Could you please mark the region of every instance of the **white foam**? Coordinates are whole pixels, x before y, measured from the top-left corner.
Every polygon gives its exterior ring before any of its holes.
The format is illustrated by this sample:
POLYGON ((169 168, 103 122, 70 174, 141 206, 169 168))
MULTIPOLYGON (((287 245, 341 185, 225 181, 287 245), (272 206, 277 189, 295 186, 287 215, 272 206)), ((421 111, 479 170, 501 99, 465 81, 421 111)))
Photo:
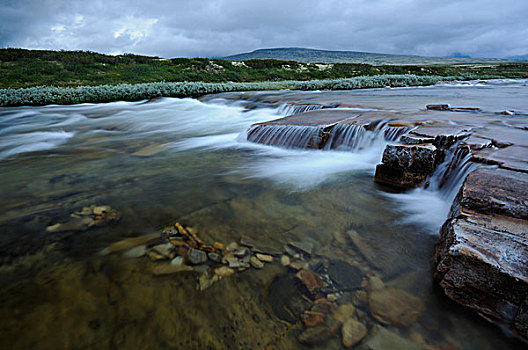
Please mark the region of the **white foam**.
POLYGON ((74 136, 74 132, 58 131, 50 131, 52 132, 42 131, 7 136, 3 136, 0 142, 0 160, 19 154, 38 151, 42 151, 52 149, 60 145, 65 143, 74 136))

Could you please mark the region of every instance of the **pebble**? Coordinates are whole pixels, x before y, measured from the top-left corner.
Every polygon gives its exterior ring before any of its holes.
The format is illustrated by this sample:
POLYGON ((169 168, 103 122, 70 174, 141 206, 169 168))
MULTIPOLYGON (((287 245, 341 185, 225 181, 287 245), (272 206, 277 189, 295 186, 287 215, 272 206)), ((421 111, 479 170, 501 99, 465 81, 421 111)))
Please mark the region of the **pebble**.
POLYGON ((243 257, 249 254, 250 251, 249 250, 247 247, 242 247, 238 248, 233 251, 232 250, 233 255, 237 256, 238 257, 243 257))
POLYGON ((229 252, 233 252, 237 250, 238 250, 239 246, 238 243, 234 242, 229 243, 226 247, 226 250, 229 252))
POLYGON ((281 263, 283 266, 287 266, 290 265, 291 262, 290 259, 287 255, 283 255, 282 257, 281 255, 281 263))
POLYGON ((214 269, 215 274, 221 277, 228 277, 234 274, 235 272, 234 270, 228 267, 224 266, 222 266, 222 267, 214 269))
POLYGON ((254 256, 253 255, 250 259, 250 265, 257 269, 260 269, 264 267, 264 265, 259 259, 254 256))
POLYGON ((366 327, 360 322, 352 318, 348 318, 343 324, 342 329, 342 342, 345 347, 352 347, 365 337, 367 333, 366 327))
POLYGON ((415 322, 424 310, 424 304, 419 298, 403 290, 394 288, 383 288, 385 289, 375 290, 370 293, 368 302, 372 316, 380 322, 389 325, 397 325, 408 326, 412 323, 415 322))
POLYGON ((237 268, 242 266, 238 259, 235 257, 225 257, 224 260, 228 263, 229 267, 233 268, 237 268))
POLYGON ((218 242, 214 242, 213 247, 220 250, 224 250, 226 249, 226 245, 222 243, 218 242))
POLYGON ((359 302, 364 303, 366 303, 368 300, 368 295, 366 291, 362 290, 359 290, 355 292, 355 296, 359 302))
POLYGON ((222 258, 220 254, 214 252, 210 252, 207 254, 209 259, 214 262, 220 263, 222 260, 222 258))
POLYGON ((294 261, 289 264, 289 267, 293 268, 295 270, 307 269, 309 265, 307 262, 301 261, 294 261))
POLYGON ((182 256, 178 256, 176 257, 171 261, 171 265, 180 266, 178 265, 183 265, 184 261, 184 258, 182 256))
POLYGON ((130 249, 123 253, 123 257, 128 258, 138 258, 144 256, 147 252, 147 250, 146 245, 141 245, 130 249))
POLYGON ((345 321, 353 316, 355 311, 355 307, 351 304, 343 304, 338 307, 334 312, 333 317, 338 323, 344 323, 345 321))
POLYGON ((309 328, 317 326, 325 323, 325 316, 323 313, 317 312, 306 311, 303 315, 303 322, 305 326, 305 327, 309 328))
POLYGON ((167 257, 155 251, 151 250, 152 251, 149 251, 147 255, 152 261, 156 261, 163 260, 167 259, 167 257))
POLYGON ((335 302, 337 300, 337 296, 334 294, 328 294, 327 296, 327 300, 331 302, 335 302))
POLYGON ((269 255, 257 253, 256 256, 260 261, 267 262, 273 262, 273 257, 269 255))
POLYGON ((207 260, 207 254, 204 252, 197 249, 190 249, 187 255, 187 259, 190 263, 195 265, 205 263, 207 260))
POLYGON ((174 246, 170 243, 166 243, 164 244, 160 244, 152 247, 151 250, 156 252, 170 259, 174 258, 175 254, 176 255, 174 251, 173 250, 174 246))
POLYGON ((383 282, 380 277, 373 275, 375 276, 370 276, 368 282, 368 287, 370 291, 373 291, 383 289, 385 286, 383 282))
POLYGON ((311 294, 312 294, 316 291, 322 288, 324 285, 320 277, 316 274, 309 270, 303 269, 302 269, 294 276, 302 282, 311 294))
POLYGON ((209 276, 205 275, 201 275, 198 280, 198 288, 201 292, 202 291, 208 288, 213 285, 216 281, 214 278, 209 278, 209 276))
POLYGON ((287 243, 294 248, 299 250, 309 255, 311 255, 313 251, 314 247, 314 244, 309 242, 290 241, 290 242, 287 243))

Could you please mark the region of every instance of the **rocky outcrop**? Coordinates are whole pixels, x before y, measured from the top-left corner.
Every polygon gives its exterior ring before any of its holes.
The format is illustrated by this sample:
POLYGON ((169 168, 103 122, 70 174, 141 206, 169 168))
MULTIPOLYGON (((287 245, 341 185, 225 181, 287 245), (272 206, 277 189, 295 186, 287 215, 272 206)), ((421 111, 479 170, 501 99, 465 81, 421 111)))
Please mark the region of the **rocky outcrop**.
POLYGON ((437 149, 434 145, 428 144, 418 144, 408 145, 400 143, 388 144, 385 149, 382 160, 382 164, 379 164, 376 169, 375 180, 378 182, 406 189, 420 186, 430 174, 434 171, 437 161, 439 158, 437 149))
POLYGON ((453 205, 450 217, 441 229, 440 240, 436 250, 436 266, 435 277, 445 294, 453 300, 474 310, 487 319, 507 325, 511 329, 524 337, 528 337, 528 204, 528 174, 499 168, 482 168, 475 171, 468 176, 453 205))

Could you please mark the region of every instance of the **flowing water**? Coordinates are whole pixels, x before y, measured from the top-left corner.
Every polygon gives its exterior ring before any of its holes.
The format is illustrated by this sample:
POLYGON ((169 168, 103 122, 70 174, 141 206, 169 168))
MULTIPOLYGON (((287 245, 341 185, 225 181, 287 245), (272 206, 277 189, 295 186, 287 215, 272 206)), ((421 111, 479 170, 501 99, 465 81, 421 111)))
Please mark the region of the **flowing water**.
MULTIPOLYGON (((419 339, 433 349, 501 349, 522 347, 499 329, 449 301, 436 289, 432 280, 432 261, 439 226, 462 179, 467 173, 467 154, 453 152, 430 181, 430 187, 403 194, 389 194, 373 183, 374 166, 380 162, 385 144, 409 130, 382 126, 373 132, 346 126, 331 135, 332 148, 325 150, 288 149, 291 136, 311 138, 310 131, 286 130, 280 136, 270 130, 264 138, 284 138, 283 148, 248 142, 245 137, 252 123, 270 121, 293 111, 279 105, 247 110, 240 104, 217 97, 206 102, 193 99, 162 98, 153 102, 127 102, 0 109, 0 245, 1 259, 0 343, 3 348, 259 348, 304 348, 296 339, 303 326, 285 323, 274 313, 273 283, 289 270, 277 263, 267 265, 261 270, 248 270, 222 280, 203 291, 196 290, 196 278, 188 273, 153 277, 149 258, 127 259, 119 254, 100 256, 98 252, 120 239, 156 232, 176 221, 195 227, 201 238, 208 242, 238 241, 242 234, 280 251, 288 241, 312 244, 319 260, 343 260, 379 275, 387 286, 403 289, 419 297, 426 306, 424 314, 411 327, 388 327, 405 338, 419 339), (120 211, 120 222, 79 232, 47 233, 47 226, 68 220, 71 213, 91 205, 108 205, 120 211), (367 261, 353 243, 342 237, 349 231, 357 232, 374 253, 375 261, 367 261)), ((382 89, 348 92, 313 92, 306 95, 356 96, 363 108, 392 108, 403 113, 439 100, 456 105, 459 101, 485 108, 526 110, 526 81, 482 86, 440 86, 425 88, 382 89)), ((341 348, 338 336, 323 344, 325 348, 341 348)), ((362 313, 368 313, 368 308, 357 306, 362 313)))

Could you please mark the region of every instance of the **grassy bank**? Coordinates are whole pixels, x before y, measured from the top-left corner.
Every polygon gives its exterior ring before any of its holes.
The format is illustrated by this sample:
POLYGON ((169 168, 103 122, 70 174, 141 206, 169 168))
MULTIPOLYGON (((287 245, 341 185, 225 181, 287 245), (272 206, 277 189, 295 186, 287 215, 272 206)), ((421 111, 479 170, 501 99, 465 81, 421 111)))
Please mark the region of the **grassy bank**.
POLYGON ((196 97, 204 94, 237 91, 266 90, 292 89, 303 90, 336 89, 351 89, 385 87, 421 86, 434 84, 441 81, 461 80, 465 77, 418 76, 414 75, 380 75, 378 76, 368 76, 345 79, 302 81, 277 81, 246 83, 231 82, 227 83, 179 82, 166 82, 135 84, 103 85, 97 86, 65 87, 38 87, 14 89, 0 89, 0 106, 44 105, 51 104, 70 104, 108 102, 121 100, 132 101, 162 97, 196 97))
POLYGON ((298 89, 304 90, 325 89, 348 89, 396 86, 430 85, 439 81, 502 78, 528 78, 528 63, 444 65, 424 66, 374 66, 366 64, 341 63, 329 64, 306 63, 268 59, 237 62, 225 60, 201 58, 180 58, 170 59, 133 55, 113 56, 81 51, 55 51, 12 49, 0 49, 0 106, 40 105, 51 104, 70 104, 88 102, 106 102, 120 100, 132 101, 162 96, 181 97, 193 97, 208 93, 255 90, 298 89))
POLYGON ((300 81, 351 78, 362 76, 411 74, 419 76, 461 76, 478 78, 495 77, 521 78, 528 77, 528 63, 440 65, 407 65, 403 66, 344 63, 322 64, 291 61, 282 61, 271 59, 254 59, 241 62, 206 58, 185 58, 163 59, 156 57, 129 55, 113 56, 81 51, 54 51, 11 49, 0 49, 0 88, 16 88, 40 86, 55 86, 66 87, 146 83, 163 81, 168 82, 205 82, 212 83, 235 82, 256 82, 294 80, 300 81))

